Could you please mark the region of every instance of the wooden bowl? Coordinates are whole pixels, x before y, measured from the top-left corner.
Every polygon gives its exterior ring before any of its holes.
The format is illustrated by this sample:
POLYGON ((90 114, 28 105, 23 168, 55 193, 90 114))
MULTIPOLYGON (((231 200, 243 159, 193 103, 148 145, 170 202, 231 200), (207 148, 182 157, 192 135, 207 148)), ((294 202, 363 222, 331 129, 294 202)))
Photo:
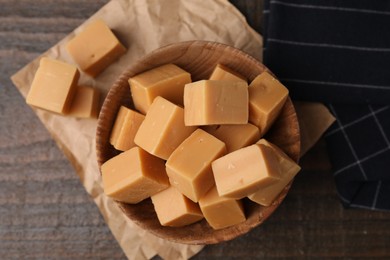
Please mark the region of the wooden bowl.
MULTIPOLYGON (((156 50, 147 55, 127 69, 112 86, 103 104, 98 121, 96 140, 97 144, 97 158, 99 167, 106 161, 119 153, 109 142, 110 133, 117 113, 122 104, 134 110, 128 80, 132 76, 161 65, 169 63, 173 63, 191 73, 193 81, 208 78, 216 64, 220 63, 225 65, 244 76, 251 81, 263 71, 268 70, 264 65, 247 54, 235 48, 220 43, 200 41, 192 41, 169 45, 156 50)), ((123 213, 135 223, 159 237, 176 242, 190 244, 212 244, 232 239, 246 233, 266 220, 276 209, 286 196, 291 185, 291 182, 281 193, 271 206, 264 207, 244 198, 245 213, 248 219, 240 224, 220 230, 213 230, 205 220, 188 226, 178 228, 161 226, 158 220, 150 199, 145 200, 135 205, 117 202, 123 213)), ((264 138, 277 145, 296 161, 298 161, 300 150, 300 137, 296 112, 289 97, 279 117, 264 138)))

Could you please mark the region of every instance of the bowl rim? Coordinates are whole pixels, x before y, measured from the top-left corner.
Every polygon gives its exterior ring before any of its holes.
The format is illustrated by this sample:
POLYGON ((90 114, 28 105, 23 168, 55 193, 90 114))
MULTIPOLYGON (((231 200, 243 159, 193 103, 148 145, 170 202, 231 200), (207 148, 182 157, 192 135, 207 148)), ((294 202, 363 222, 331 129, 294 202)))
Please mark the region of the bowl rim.
MULTIPOLYGON (((105 162, 101 147, 108 144, 101 145, 105 141, 100 139, 103 130, 107 136, 107 129, 102 129, 102 124, 107 121, 106 113, 109 103, 117 93, 115 91, 118 86, 127 83, 128 79, 135 74, 135 72, 139 73, 160 65, 153 63, 153 57, 163 52, 170 51, 173 49, 182 48, 186 49, 190 46, 209 48, 225 49, 226 51, 235 53, 252 64, 259 67, 263 71, 267 71, 272 73, 266 66, 247 53, 237 48, 223 43, 199 40, 194 40, 168 44, 152 51, 134 62, 123 72, 120 75, 111 86, 104 101, 99 114, 96 132, 96 151, 99 170, 101 176, 101 165, 105 162), (144 70, 139 68, 148 67, 151 63, 153 66, 144 70)), ((276 209, 286 196, 293 182, 294 178, 284 189, 279 195, 273 204, 265 208, 266 213, 259 217, 258 221, 247 226, 238 228, 232 236, 221 237, 205 239, 187 238, 180 238, 168 237, 162 233, 152 229, 144 223, 138 219, 135 219, 133 215, 129 215, 127 211, 129 204, 115 201, 124 214, 137 225, 159 237, 175 242, 187 244, 212 244, 230 240, 236 237, 244 234, 263 223, 276 209)), ((286 102, 293 110, 295 116, 294 125, 298 135, 298 139, 295 144, 300 149, 300 134, 298 120, 294 107, 289 96, 286 102)), ((299 162, 299 150, 291 157, 294 161, 299 162)), ((173 228, 160 226, 163 229, 171 229, 173 228)), ((114 118, 111 118, 110 126, 112 126, 114 118)), ((107 138, 106 142, 110 143, 107 138)))

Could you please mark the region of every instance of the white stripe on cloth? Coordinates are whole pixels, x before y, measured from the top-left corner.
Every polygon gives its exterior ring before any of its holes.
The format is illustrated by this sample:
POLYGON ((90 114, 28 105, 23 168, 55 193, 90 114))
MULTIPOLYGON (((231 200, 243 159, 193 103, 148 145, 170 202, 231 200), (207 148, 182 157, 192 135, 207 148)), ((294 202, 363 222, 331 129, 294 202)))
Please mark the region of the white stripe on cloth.
MULTIPOLYGON (((357 119, 346 124, 343 124, 343 127, 346 128, 354 125, 355 124, 360 122, 364 120, 365 119, 370 118, 373 116, 375 116, 376 119, 376 114, 377 114, 388 109, 390 106, 386 106, 376 110, 372 110, 371 113, 364 115, 357 119)), ((334 129, 325 134, 325 137, 329 137, 329 136, 338 132, 342 129, 340 128, 336 128, 338 129, 334 129)), ((383 134, 384 132, 382 128, 383 134)), ((370 107, 371 109, 371 106, 370 107)))
POLYGON ((390 143, 384 130, 380 122, 377 117, 375 112, 372 108, 370 104, 369 107, 369 108, 371 112, 371 114, 375 121, 385 141, 388 147, 390 147, 390 143))
POLYGON ((275 0, 270 0, 270 4, 276 5, 280 5, 297 8, 305 8, 310 9, 327 10, 336 11, 351 12, 355 12, 372 14, 381 15, 390 15, 390 12, 369 9, 352 8, 346 7, 328 6, 324 6, 314 5, 304 4, 286 3, 281 1, 275 0))
POLYGON ((390 148, 388 147, 385 148, 380 150, 365 157, 364 158, 354 162, 346 166, 345 166, 334 172, 334 176, 336 176, 342 172, 358 164, 358 163, 362 163, 381 154, 389 150, 390 150, 390 148))
POLYGON ((372 205, 372 207, 370 208, 375 209, 376 207, 376 205, 378 197, 379 192, 381 187, 382 181, 378 181, 376 189, 375 195, 372 205))
MULTIPOLYGON (((367 176, 362 166, 355 150, 353 147, 351 142, 348 136, 345 131, 343 126, 340 124, 339 124, 344 137, 347 142, 348 145, 352 153, 359 168, 360 169, 363 176, 364 180, 367 180, 367 176)), ((332 105, 329 105, 329 106, 332 111, 332 112, 337 119, 337 114, 335 110, 332 105)))
POLYGON ((266 41, 275 42, 285 44, 293 45, 306 46, 324 48, 332 48, 345 49, 361 51, 380 52, 390 52, 390 48, 367 47, 362 46, 344 45, 325 43, 317 43, 305 42, 297 41, 285 40, 274 38, 267 38, 266 41))
POLYGON ((390 92, 390 86, 373 85, 363 84, 348 83, 342 82, 323 81, 313 80, 308 80, 289 78, 279 78, 280 81, 293 82, 299 83, 314 84, 324 85, 341 86, 359 88, 376 89, 385 90, 389 90, 390 92))

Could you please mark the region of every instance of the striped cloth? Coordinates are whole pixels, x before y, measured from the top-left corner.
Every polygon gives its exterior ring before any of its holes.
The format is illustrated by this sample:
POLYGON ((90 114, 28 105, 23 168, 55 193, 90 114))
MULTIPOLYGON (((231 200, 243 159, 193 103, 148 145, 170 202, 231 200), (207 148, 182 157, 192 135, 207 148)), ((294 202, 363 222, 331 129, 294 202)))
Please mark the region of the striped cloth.
POLYGON ((326 139, 332 164, 336 186, 340 199, 344 206, 378 210, 390 210, 390 1, 355 0, 351 1, 329 0, 266 0, 264 7, 264 62, 290 90, 293 99, 325 102, 338 121, 326 133, 326 139))

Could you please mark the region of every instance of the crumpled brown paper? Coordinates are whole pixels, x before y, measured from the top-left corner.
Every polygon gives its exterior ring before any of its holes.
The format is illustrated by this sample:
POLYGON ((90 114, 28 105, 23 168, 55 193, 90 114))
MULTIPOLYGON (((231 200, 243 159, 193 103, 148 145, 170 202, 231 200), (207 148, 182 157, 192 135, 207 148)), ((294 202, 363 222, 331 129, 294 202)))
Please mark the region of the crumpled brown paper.
MULTIPOLYGON (((242 14, 226 0, 203 1, 199 0, 173 0, 169 1, 147 0, 112 0, 86 21, 78 28, 42 55, 73 63, 65 48, 65 44, 91 20, 99 18, 103 19, 128 49, 127 53, 94 79, 82 73, 78 84, 89 85, 98 88, 104 97, 112 84, 122 71, 144 55, 157 48, 171 43, 190 40, 204 40, 221 42, 243 50, 259 60, 262 60, 262 38, 246 22, 242 14)), ((187 259, 201 250, 202 246, 183 245, 163 240, 137 227, 125 216, 111 199, 104 195, 96 159, 95 146, 95 131, 98 122, 94 119, 78 119, 58 115, 38 109, 33 109, 51 134, 58 145, 74 166, 84 187, 94 200, 113 234, 129 259, 149 259, 157 254, 166 259, 187 259)), ((26 96, 38 65, 40 56, 12 76, 12 80, 23 96, 26 96)), ((317 129, 318 138, 327 127, 322 125, 323 129, 317 129)), ((315 142, 309 140, 307 144, 311 145, 315 142)), ((323 113, 324 118, 330 114, 323 113)))
POLYGON ((330 113, 327 107, 320 103, 314 102, 299 102, 295 101, 294 104, 298 118, 298 120, 300 127, 301 143, 301 147, 300 156, 302 157, 321 137, 326 129, 336 120, 334 116, 330 113))

